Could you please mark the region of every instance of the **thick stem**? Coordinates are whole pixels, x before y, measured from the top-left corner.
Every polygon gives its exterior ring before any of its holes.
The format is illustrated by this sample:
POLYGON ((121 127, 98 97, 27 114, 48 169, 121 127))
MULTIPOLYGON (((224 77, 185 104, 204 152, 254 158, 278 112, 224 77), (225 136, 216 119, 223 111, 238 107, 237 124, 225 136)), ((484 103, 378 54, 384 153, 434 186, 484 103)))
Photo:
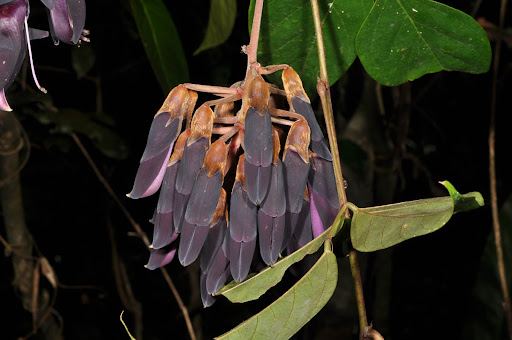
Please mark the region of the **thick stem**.
POLYGON ((501 49, 504 27, 505 15, 507 4, 507 0, 501 0, 499 23, 499 32, 495 47, 493 69, 491 109, 491 114, 489 136, 489 167, 490 185, 491 205, 494 236, 499 277, 503 298, 503 307, 505 311, 505 316, 507 323, 509 339, 512 339, 512 315, 510 299, 507 282, 503 254, 501 230, 498 214, 497 186, 496 181, 495 151, 496 117, 497 89, 497 82, 501 49))
MULTIPOLYGON (((339 154, 330 92, 326 58, 321 23, 319 6, 317 0, 310 0, 311 4, 315 29, 318 52, 320 71, 320 79, 317 85, 317 90, 321 100, 329 141, 331 152, 333 156, 333 164, 338 194, 341 206, 343 206, 347 203, 347 199, 343 179, 341 164, 339 154)), ((349 254, 352 274, 354 279, 355 291, 359 317, 360 333, 360 340, 364 337, 367 331, 368 327, 365 304, 359 267, 357 260, 357 254, 355 250, 351 250, 349 254)), ((349 218, 349 211, 346 209, 346 217, 349 218)))

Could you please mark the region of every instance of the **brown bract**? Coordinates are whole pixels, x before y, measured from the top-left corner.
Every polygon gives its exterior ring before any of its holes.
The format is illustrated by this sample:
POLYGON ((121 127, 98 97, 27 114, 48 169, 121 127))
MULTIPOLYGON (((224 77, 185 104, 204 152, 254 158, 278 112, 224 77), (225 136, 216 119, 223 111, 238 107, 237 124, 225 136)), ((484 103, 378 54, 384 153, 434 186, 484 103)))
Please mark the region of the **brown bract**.
POLYGON ((253 72, 248 72, 246 79, 246 85, 243 98, 242 99, 242 108, 239 113, 238 122, 244 125, 246 114, 249 107, 253 107, 257 110, 259 114, 263 116, 268 108, 269 104, 269 100, 270 94, 269 90, 268 85, 262 77, 258 74, 253 72))
POLYGON ((276 128, 272 127, 273 147, 273 164, 277 165, 279 157, 279 154, 281 149, 279 132, 278 131, 276 128))
POLYGON ((215 116, 215 118, 224 117, 229 117, 234 116, 235 105, 234 102, 225 102, 227 103, 222 103, 215 106, 214 110, 215 116))
POLYGON ((289 67, 282 71, 282 79, 284 88, 286 92, 288 101, 291 108, 294 108, 290 100, 294 97, 298 97, 309 103, 311 102, 309 98, 304 90, 302 82, 298 74, 294 71, 292 67, 289 67))
POLYGON ((300 156, 305 163, 309 163, 308 151, 310 140, 310 129, 307 121, 296 121, 291 127, 287 138, 284 151, 283 160, 285 159, 288 148, 293 148, 300 156))
POLYGON ((190 90, 189 91, 189 97, 187 103, 185 112, 185 116, 187 120, 187 122, 190 122, 198 97, 198 96, 197 92, 190 90))
POLYGON ((257 76, 251 83, 247 91, 248 92, 247 97, 249 107, 254 107, 259 114, 263 116, 268 108, 270 94, 268 86, 264 79, 260 76, 257 76))
POLYGON ((187 129, 181 133, 178 138, 175 144, 174 150, 171 157, 170 157, 168 165, 169 166, 175 163, 181 159, 183 155, 185 144, 187 140, 191 133, 191 129, 187 129))
POLYGON ((189 92, 183 85, 179 85, 172 89, 168 95, 160 109, 159 109, 155 115, 155 117, 161 113, 166 112, 170 112, 171 116, 170 120, 179 117, 183 118, 183 115, 188 107, 189 96, 189 92))
POLYGON ((219 219, 226 214, 227 210, 226 201, 227 203, 227 194, 223 187, 221 191, 216 209, 213 215, 212 220, 210 224, 210 227, 214 226, 219 219))
POLYGON ((236 172, 235 183, 241 180, 242 186, 246 191, 246 187, 245 168, 245 154, 241 154, 239 158, 237 167, 236 172))
POLYGON ((230 147, 221 140, 217 140, 211 145, 206 154, 204 159, 203 166, 205 168, 207 176, 210 177, 218 171, 222 171, 224 177, 229 148, 230 147))
POLYGON ((193 117, 191 124, 191 134, 186 145, 190 145, 200 138, 205 136, 209 141, 211 138, 214 118, 214 114, 209 106, 201 105, 196 111, 193 117))

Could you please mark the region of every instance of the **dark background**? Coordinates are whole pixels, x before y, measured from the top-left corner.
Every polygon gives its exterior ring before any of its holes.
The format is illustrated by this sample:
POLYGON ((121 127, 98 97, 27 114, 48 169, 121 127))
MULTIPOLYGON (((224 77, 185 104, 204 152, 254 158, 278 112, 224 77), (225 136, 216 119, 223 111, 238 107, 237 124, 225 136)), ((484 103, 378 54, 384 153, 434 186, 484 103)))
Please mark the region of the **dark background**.
MULTIPOLYGON (((21 175, 26 222, 38 249, 50 262, 60 283, 52 317, 60 324, 66 339, 128 339, 119 320, 120 311, 127 309, 120 297, 112 258, 118 257, 128 276, 120 285, 129 284, 141 310, 144 339, 187 339, 188 335, 180 310, 160 272, 144 269, 149 254, 140 239, 131 235, 132 227, 105 190, 69 134, 70 129, 75 131, 122 202, 148 235, 152 233, 150 219, 158 197, 134 201, 127 198, 145 143, 150 122, 165 97, 148 62, 127 1, 87 1, 87 27, 91 40, 82 56, 95 55, 94 65, 85 76, 78 78, 72 63, 75 47, 62 44, 55 47, 49 38, 32 44, 38 79, 49 93, 42 101, 29 76, 22 91, 22 74, 7 92, 8 99, 31 142, 30 158, 21 175), (46 120, 49 105, 64 113, 72 109, 85 113, 87 119, 102 127, 101 131, 76 128, 81 122, 46 120)), ((487 204, 483 208, 456 216, 442 229, 432 234, 405 242, 385 251, 360 255, 369 319, 386 339, 468 339, 467 328, 480 320, 474 309, 473 293, 483 252, 491 230, 489 195, 488 142, 492 73, 478 75, 448 72, 425 76, 409 84, 381 90, 385 113, 379 114, 374 83, 356 61, 344 77, 332 87, 334 107, 349 200, 363 207, 447 194, 437 181, 450 180, 460 192, 480 191, 487 204), (359 113, 372 123, 363 130, 364 136, 347 128, 359 113)), ((239 3, 235 29, 226 44, 195 56, 191 55, 202 40, 208 19, 208 2, 168 1, 169 9, 179 33, 188 61, 191 82, 226 86, 244 78, 246 60, 240 48, 248 43, 247 4, 239 3)), ((208 339, 226 332, 276 299, 296 279, 287 275, 280 285, 257 302, 234 306, 221 297, 211 308, 203 309, 199 298, 197 265, 184 268, 174 261, 166 267, 188 308, 197 333, 208 339)), ((337 251, 340 258, 340 284, 328 305, 297 335, 297 339, 352 339, 357 329, 357 316, 348 262, 342 251, 337 251)), ((503 203, 511 192, 509 152, 511 144, 507 117, 510 113, 511 65, 510 47, 503 43, 498 84, 497 135, 496 149, 499 204, 503 203)), ((12 285, 13 275, 11 257, 0 257, 0 339, 15 339, 31 331, 31 314, 24 310, 12 285)), ((484 1, 477 15, 497 25, 499 9, 498 2, 484 1)), ((46 28, 46 15, 38 2, 32 1, 30 25, 39 28, 46 28)), ((475 1, 442 1, 469 14, 475 1)), ((136 322, 132 314, 125 311, 124 318, 132 331, 136 322)), ((45 290, 54 291, 42 280, 45 290)))

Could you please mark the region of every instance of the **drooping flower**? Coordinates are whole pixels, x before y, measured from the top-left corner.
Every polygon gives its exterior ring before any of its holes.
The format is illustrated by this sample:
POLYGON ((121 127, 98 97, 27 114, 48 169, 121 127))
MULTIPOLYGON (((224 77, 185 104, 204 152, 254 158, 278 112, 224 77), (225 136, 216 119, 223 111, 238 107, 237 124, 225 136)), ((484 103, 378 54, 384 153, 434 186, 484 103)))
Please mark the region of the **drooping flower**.
MULTIPOLYGON (((30 9, 28 0, 0 0, 0 110, 12 111, 5 96, 5 92, 15 79, 23 63, 27 48, 29 53, 29 59, 33 78, 36 85, 43 93, 47 92, 39 83, 36 76, 33 61, 30 40, 48 37, 48 31, 28 28, 28 20, 30 9)), ((89 41, 86 37, 88 31, 84 30, 85 18, 85 0, 41 0, 49 10, 50 22, 50 30, 56 44, 60 41, 75 45, 80 40, 89 41)))
POLYGON ((86 7, 85 0, 41 0, 46 7, 47 7, 49 20, 50 32, 55 45, 58 45, 60 41, 69 44, 75 45, 81 40, 88 40, 85 36, 88 32, 84 30, 86 15, 86 7))
MULTIPOLYGON (((171 252, 178 242, 178 259, 185 267, 201 255, 201 297, 205 307, 215 303, 214 295, 231 276, 237 282, 244 281, 251 270, 260 267, 262 263, 272 266, 278 262, 280 257, 299 249, 321 233, 333 223, 340 207, 337 194, 331 155, 299 76, 290 68, 283 71, 284 92, 268 84, 253 69, 244 84, 236 90, 243 94, 204 103, 191 115, 193 107, 187 106, 187 114, 181 114, 190 127, 181 134, 169 160, 175 137, 182 125, 170 135, 160 138, 157 144, 162 148, 151 155, 164 155, 146 173, 162 174, 163 182, 154 218, 155 230, 153 244, 164 249, 158 253, 152 248, 150 264, 165 263, 175 255, 171 252), (281 109, 280 101, 270 98, 275 95, 287 97, 290 111, 281 109), (233 101, 242 98, 241 108, 235 116, 233 101), (215 112, 209 108, 215 104, 215 112), (279 123, 283 128, 274 125, 279 123)), ((154 145, 157 138, 152 126, 147 145, 154 145)), ((147 182, 152 184, 156 176, 152 175, 147 182)), ((315 258, 310 257, 308 261, 312 264, 315 258)))
POLYGON ((27 0, 17 0, 10 2, 2 1, 0 9, 0 109, 6 111, 11 111, 5 96, 5 90, 11 85, 20 69, 25 57, 26 49, 26 44, 25 21, 29 14, 29 6, 27 0))

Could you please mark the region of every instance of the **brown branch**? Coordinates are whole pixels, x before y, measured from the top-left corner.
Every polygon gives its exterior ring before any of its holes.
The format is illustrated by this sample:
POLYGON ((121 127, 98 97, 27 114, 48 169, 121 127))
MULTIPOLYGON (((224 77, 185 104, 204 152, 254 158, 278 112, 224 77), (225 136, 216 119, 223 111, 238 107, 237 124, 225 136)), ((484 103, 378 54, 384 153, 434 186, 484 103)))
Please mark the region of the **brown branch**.
POLYGON ((499 33, 497 37, 494 54, 492 86, 491 109, 491 113, 489 133, 489 166, 490 188, 491 204, 493 228, 499 277, 503 298, 503 307, 505 311, 505 316, 507 323, 509 339, 512 339, 512 314, 509 293, 507 283, 502 244, 501 229, 499 218, 497 194, 495 151, 496 120, 497 88, 497 82, 500 58, 501 48, 502 44, 507 0, 502 0, 501 4, 499 22, 499 33))
MULTIPOLYGON (((139 224, 135 222, 135 221, 124 205, 117 196, 108 182, 101 173, 85 147, 81 142, 78 136, 73 132, 71 136, 90 165, 99 181, 101 182, 108 193, 121 210, 132 226, 138 235, 142 240, 149 251, 151 244, 146 234, 142 230, 139 224)), ((160 269, 165 280, 169 286, 183 314, 189 335, 192 340, 197 339, 189 316, 188 310, 180 296, 180 295, 167 271, 163 266, 160 269)))

